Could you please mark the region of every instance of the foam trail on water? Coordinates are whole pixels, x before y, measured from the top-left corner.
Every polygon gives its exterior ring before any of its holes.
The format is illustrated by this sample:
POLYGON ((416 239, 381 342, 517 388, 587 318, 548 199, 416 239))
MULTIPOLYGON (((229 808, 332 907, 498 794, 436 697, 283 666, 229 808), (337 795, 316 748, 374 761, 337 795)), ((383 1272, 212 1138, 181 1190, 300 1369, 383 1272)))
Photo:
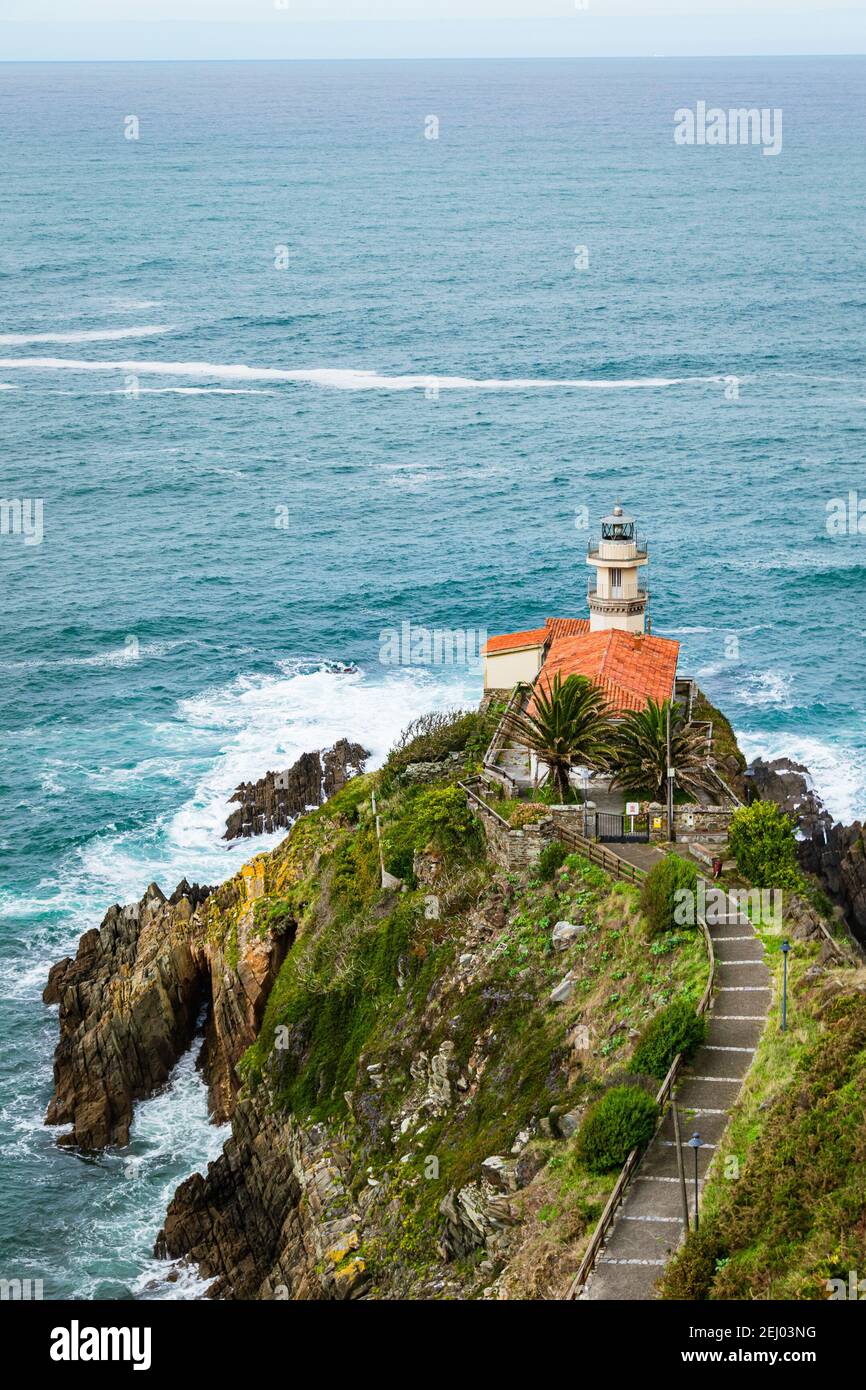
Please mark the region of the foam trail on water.
POLYGON ((0 334, 0 345, 10 346, 43 343, 74 344, 80 343, 123 340, 161 335, 172 331, 172 325, 148 325, 141 327, 106 329, 55 331, 42 333, 16 333, 0 334))
POLYGON ((427 389, 500 391, 536 389, 571 389, 607 391, 639 389, 659 389, 682 385, 714 383, 724 379, 718 376, 629 378, 609 380, 574 378, 501 378, 481 379, 459 376, 439 376, 435 374, 385 375, 364 369, 336 369, 326 368, 286 369, 210 363, 201 361, 181 362, 141 361, 103 362, 63 358, 34 357, 0 359, 0 369, 65 370, 84 372, 102 372, 119 371, 135 375, 151 374, 232 380, 287 382, 303 383, 344 390, 383 390, 402 391, 427 389))

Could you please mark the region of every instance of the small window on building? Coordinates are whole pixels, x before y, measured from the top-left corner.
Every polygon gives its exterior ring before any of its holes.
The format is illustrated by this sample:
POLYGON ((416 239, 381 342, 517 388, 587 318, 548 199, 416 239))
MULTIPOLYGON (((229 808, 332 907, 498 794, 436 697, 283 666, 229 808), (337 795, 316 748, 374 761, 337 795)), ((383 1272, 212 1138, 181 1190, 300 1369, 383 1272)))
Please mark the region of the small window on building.
POLYGON ((611 568, 610 575, 611 590, 614 597, 622 597, 622 570, 619 568, 611 568))

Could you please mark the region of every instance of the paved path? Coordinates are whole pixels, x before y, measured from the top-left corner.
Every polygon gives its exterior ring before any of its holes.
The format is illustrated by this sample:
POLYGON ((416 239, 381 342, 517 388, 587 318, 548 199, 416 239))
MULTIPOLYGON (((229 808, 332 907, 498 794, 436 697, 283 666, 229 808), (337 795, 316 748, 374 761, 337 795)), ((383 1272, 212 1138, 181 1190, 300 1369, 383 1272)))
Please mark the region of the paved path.
POLYGON ((621 843, 606 843, 605 847, 612 850, 619 858, 635 866, 648 872, 659 862, 666 858, 666 854, 651 843, 637 841, 621 843))
MULTIPOLYGON (((682 1075, 676 1089, 691 1218, 694 1211, 694 1156, 687 1143, 696 1129, 704 1142, 697 1159, 700 1186, 728 1124, 728 1112, 736 1100, 767 1019, 771 998, 771 976, 763 960, 763 948, 748 919, 731 905, 725 922, 710 926, 716 958, 716 986, 706 1040, 682 1075)), ((591 1300, 652 1300, 657 1281, 682 1238, 682 1206, 671 1109, 648 1148, 617 1215, 582 1297, 591 1300)))

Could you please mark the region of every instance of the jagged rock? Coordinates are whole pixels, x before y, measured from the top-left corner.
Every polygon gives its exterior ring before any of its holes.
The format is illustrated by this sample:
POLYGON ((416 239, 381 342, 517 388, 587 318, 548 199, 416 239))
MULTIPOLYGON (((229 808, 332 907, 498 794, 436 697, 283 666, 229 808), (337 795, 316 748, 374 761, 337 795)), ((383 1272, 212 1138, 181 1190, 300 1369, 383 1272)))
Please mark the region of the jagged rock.
POLYGON ((518 1221, 519 1217, 504 1196, 498 1196, 488 1183, 471 1183, 456 1191, 452 1188, 439 1205, 439 1211, 445 1220, 445 1230, 442 1241, 443 1252, 447 1258, 462 1259, 485 1244, 499 1232, 518 1221))
POLYGON ((583 1109, 576 1108, 556 1117, 556 1126, 561 1136, 566 1139, 571 1138, 577 1131, 580 1125, 583 1114, 583 1109))
POLYGON ((425 886, 434 886, 441 876, 443 865, 443 857, 441 853, 435 850, 428 850, 424 852, 416 852, 413 857, 413 873, 418 883, 425 886))
POLYGON ((483 1161, 481 1165, 481 1174, 493 1187, 504 1192, 515 1192, 518 1187, 516 1164, 500 1156, 491 1156, 483 1161))
POLYGON ((557 1004, 567 1002, 572 998, 576 987, 576 983, 570 973, 552 990, 549 996, 550 1002, 557 1004))
POLYGON ((190 1257, 205 1277, 216 1278, 207 1296, 234 1299, 346 1299, 360 1296, 367 1279, 365 1260, 359 1254, 363 1224, 344 1183, 341 1162, 345 1162, 332 1134, 322 1125, 301 1126, 287 1113, 275 1113, 265 1090, 235 1107, 231 1137, 204 1177, 197 1173, 178 1188, 156 1242, 155 1253, 158 1258, 190 1257))
POLYGON ((280 772, 269 771, 259 781, 242 783, 236 790, 230 801, 240 803, 240 809, 231 813, 227 820, 224 838, 228 840, 272 831, 289 825, 306 810, 320 805, 362 771, 370 753, 360 745, 341 739, 329 749, 305 753, 287 770, 280 772))
POLYGON ((585 924, 573 924, 566 921, 561 921, 556 923, 553 929, 551 940, 553 949, 558 952, 564 952, 587 929, 585 924))
POLYGON ((46 1117, 46 1124, 73 1126, 58 1142, 90 1150, 127 1143, 134 1104, 162 1087, 180 1056, 191 1044, 202 1008, 208 1008, 201 1064, 209 1086, 210 1103, 215 1119, 228 1118, 238 1086, 235 1065, 257 1034, 267 996, 290 942, 252 932, 252 908, 244 910, 233 882, 217 891, 222 909, 238 911, 237 963, 229 965, 218 942, 209 939, 204 911, 212 890, 183 881, 169 899, 152 883, 138 903, 110 908, 101 925, 82 935, 76 957, 63 960, 52 969, 44 995, 45 1003, 59 1003, 60 1038, 54 1061, 54 1092, 46 1117))

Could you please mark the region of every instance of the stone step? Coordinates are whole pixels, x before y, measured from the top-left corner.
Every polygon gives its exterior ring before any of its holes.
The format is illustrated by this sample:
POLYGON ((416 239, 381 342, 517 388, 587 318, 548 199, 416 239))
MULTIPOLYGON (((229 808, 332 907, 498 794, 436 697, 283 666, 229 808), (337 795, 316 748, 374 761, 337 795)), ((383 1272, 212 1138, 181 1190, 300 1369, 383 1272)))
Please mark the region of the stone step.
POLYGON ((722 1046, 755 1047, 760 1039, 766 1021, 760 1018, 755 1020, 716 1017, 710 1014, 705 1044, 712 1046, 722 1046))
POLYGON ((684 1072, 676 1090, 676 1102, 681 1108, 692 1107, 700 1107, 729 1110, 736 1100, 742 1083, 741 1078, 719 1079, 712 1081, 700 1080, 701 1072, 694 1076, 684 1072))

